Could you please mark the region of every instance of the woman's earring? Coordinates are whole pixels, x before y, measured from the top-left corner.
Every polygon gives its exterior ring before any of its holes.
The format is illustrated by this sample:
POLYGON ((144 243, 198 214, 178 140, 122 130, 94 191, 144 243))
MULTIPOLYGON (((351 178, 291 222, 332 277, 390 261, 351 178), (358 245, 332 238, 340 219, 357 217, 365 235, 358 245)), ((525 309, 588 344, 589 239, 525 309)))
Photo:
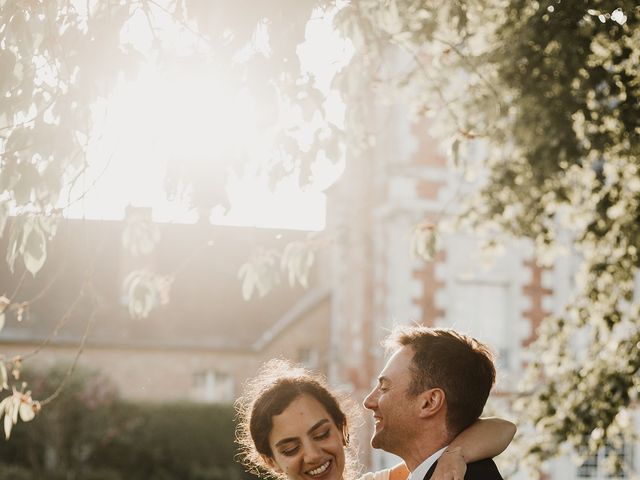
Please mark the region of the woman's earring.
POLYGON ((344 446, 348 446, 349 444, 350 437, 348 432, 345 432, 343 435, 343 444, 344 446))

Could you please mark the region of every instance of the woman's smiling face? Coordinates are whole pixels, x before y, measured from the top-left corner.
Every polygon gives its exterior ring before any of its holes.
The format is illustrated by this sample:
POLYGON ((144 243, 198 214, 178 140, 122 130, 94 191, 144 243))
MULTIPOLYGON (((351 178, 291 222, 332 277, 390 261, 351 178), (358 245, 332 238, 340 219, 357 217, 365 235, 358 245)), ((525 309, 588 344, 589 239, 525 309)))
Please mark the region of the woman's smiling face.
POLYGON ((311 395, 303 394, 292 401, 290 405, 280 414, 273 417, 273 425, 269 437, 269 443, 274 457, 264 459, 277 471, 285 474, 289 479, 320 480, 342 480, 345 466, 345 455, 342 434, 323 405, 311 395))

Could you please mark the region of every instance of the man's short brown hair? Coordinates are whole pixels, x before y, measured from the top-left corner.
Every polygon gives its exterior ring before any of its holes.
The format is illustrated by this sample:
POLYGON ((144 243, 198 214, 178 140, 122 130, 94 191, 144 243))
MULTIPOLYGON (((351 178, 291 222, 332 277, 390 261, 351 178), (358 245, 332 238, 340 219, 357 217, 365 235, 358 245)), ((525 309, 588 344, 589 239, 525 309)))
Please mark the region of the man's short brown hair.
POLYGON ((450 329, 430 328, 419 326, 395 328, 385 342, 387 348, 411 347, 414 353, 411 365, 412 379, 407 392, 411 397, 419 394, 430 388, 440 388, 444 391, 447 405, 447 428, 453 437, 476 421, 480 416, 496 377, 493 355, 487 346, 473 338, 450 329))

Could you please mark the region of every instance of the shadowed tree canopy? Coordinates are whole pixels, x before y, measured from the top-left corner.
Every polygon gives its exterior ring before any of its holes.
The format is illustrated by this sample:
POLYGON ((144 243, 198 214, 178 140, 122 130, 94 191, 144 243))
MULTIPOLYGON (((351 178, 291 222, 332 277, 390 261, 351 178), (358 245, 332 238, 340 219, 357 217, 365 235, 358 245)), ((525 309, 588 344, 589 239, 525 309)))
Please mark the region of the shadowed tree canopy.
MULTIPOLYGON (((433 132, 449 150, 453 167, 470 168, 468 149, 483 153, 473 166, 488 173, 460 218, 460 227, 482 231, 494 243, 513 237, 533 239, 540 264, 550 265, 565 249, 577 258, 575 294, 562 313, 548 318, 541 327, 528 383, 522 387, 521 412, 536 428, 522 446, 525 457, 535 463, 557 454, 560 443, 596 448, 614 440, 629 427, 629 412, 636 406, 640 379, 640 332, 638 295, 640 175, 640 9, 633 1, 579 1, 466 0, 443 2, 400 0, 339 2, 334 27, 353 44, 353 57, 332 82, 346 106, 345 124, 339 127, 328 120, 322 94, 309 73, 302 71, 296 48, 304 40, 306 22, 336 7, 332 1, 273 0, 224 2, 203 0, 92 2, 55 1, 25 2, 6 0, 0 3, 0 164, 0 233, 10 236, 6 260, 12 271, 20 261, 34 276, 46 260, 46 245, 55 234, 56 220, 75 199, 66 194, 87 167, 87 148, 96 136, 94 104, 147 61, 169 68, 178 60, 196 70, 210 64, 229 75, 229 83, 262 100, 260 123, 267 129, 275 123, 281 104, 295 105, 318 125, 309 146, 302 146, 294 128, 282 128, 275 137, 277 154, 261 165, 273 180, 294 173, 302 183, 308 181, 310 168, 320 151, 335 162, 345 150, 348 157, 360 154, 368 143, 367 122, 382 96, 399 96, 417 117, 429 117, 433 132), (137 18, 143 18, 152 47, 144 53, 121 34, 137 18), (192 41, 182 50, 161 34, 169 22, 192 41), (576 341, 587 347, 574 350, 576 341)), ((173 195, 192 188, 191 203, 203 219, 215 203, 224 202, 225 173, 215 161, 185 165, 180 158, 171 158, 166 190, 173 195)), ((293 278, 301 279, 312 257, 299 244, 285 263, 298 266, 293 278)), ((243 272, 255 283, 277 260, 267 254, 243 272)), ((229 166, 242 165, 246 151, 224 152, 229 166)), ((142 220, 143 228, 131 227, 153 245, 153 228, 142 220)), ((3 309, 13 305, 7 297, 3 309)))

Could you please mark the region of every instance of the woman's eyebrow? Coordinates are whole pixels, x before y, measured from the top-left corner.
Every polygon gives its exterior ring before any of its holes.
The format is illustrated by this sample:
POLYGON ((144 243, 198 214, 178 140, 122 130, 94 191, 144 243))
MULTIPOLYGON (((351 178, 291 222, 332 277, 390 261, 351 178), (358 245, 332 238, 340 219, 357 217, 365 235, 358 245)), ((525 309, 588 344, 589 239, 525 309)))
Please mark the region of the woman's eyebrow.
POLYGON ((329 421, 328 419, 322 419, 312 426, 307 432, 309 434, 310 434, 317 429, 323 425, 330 422, 329 421))

